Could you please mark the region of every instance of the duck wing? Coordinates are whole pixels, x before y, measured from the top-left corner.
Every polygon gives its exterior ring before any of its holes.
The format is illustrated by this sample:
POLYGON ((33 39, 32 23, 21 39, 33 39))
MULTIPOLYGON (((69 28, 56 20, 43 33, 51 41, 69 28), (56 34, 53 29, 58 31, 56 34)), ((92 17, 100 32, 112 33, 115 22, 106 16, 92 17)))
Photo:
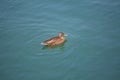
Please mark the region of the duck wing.
POLYGON ((44 41, 43 43, 49 44, 53 43, 57 41, 59 37, 51 37, 53 38, 49 38, 49 39, 44 41))

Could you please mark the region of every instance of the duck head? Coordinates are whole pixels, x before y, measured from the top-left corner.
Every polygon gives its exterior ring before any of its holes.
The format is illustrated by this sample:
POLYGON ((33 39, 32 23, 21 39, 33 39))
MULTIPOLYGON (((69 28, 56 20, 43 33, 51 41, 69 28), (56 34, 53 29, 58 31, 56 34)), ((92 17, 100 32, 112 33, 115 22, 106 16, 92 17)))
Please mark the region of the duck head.
POLYGON ((68 36, 62 32, 60 32, 59 31, 58 36, 61 37, 68 36))

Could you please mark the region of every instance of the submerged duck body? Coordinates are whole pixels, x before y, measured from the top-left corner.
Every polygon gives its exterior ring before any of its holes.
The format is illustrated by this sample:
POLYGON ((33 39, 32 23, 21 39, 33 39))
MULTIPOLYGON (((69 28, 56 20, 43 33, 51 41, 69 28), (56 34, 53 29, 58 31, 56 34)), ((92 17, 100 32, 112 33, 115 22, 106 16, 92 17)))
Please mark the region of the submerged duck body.
POLYGON ((53 37, 46 40, 41 43, 42 45, 51 46, 57 45, 63 43, 65 41, 65 37, 63 36, 67 36, 62 32, 60 32, 59 31, 58 36, 53 37))

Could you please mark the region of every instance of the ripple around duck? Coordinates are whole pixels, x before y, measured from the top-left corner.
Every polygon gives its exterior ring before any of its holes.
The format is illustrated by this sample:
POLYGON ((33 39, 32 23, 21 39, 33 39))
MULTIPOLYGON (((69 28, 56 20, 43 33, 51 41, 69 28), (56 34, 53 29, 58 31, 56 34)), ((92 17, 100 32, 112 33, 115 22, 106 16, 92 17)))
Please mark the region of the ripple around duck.
POLYGON ((66 37, 67 41, 63 44, 60 45, 53 48, 50 48, 42 46, 40 43, 44 40, 52 36, 53 36, 57 35, 58 31, 54 29, 39 30, 35 29, 35 30, 33 28, 33 30, 28 30, 30 29, 27 30, 26 28, 27 32, 25 34, 24 32, 24 37, 25 35, 27 39, 25 44, 23 45, 25 46, 32 50, 32 51, 35 55, 36 52, 36 55, 53 55, 57 54, 61 53, 59 54, 64 53, 61 55, 66 56, 71 54, 71 52, 74 52, 74 48, 70 47, 73 46, 75 46, 71 44, 73 38, 75 40, 76 37, 70 33, 67 33, 69 36, 66 37), (63 54, 66 53, 68 54, 63 54), (34 30, 34 31, 34 32, 32 31, 34 30))

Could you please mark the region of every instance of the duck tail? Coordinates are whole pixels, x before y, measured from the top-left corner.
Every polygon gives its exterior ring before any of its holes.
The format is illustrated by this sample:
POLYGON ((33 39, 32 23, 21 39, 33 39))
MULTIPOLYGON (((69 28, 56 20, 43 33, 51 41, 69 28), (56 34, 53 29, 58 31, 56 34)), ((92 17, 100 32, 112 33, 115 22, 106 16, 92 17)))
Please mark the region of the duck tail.
POLYGON ((43 41, 42 43, 41 41, 41 45, 44 45, 43 41))
POLYGON ((41 45, 47 45, 43 42, 41 42, 41 45))

